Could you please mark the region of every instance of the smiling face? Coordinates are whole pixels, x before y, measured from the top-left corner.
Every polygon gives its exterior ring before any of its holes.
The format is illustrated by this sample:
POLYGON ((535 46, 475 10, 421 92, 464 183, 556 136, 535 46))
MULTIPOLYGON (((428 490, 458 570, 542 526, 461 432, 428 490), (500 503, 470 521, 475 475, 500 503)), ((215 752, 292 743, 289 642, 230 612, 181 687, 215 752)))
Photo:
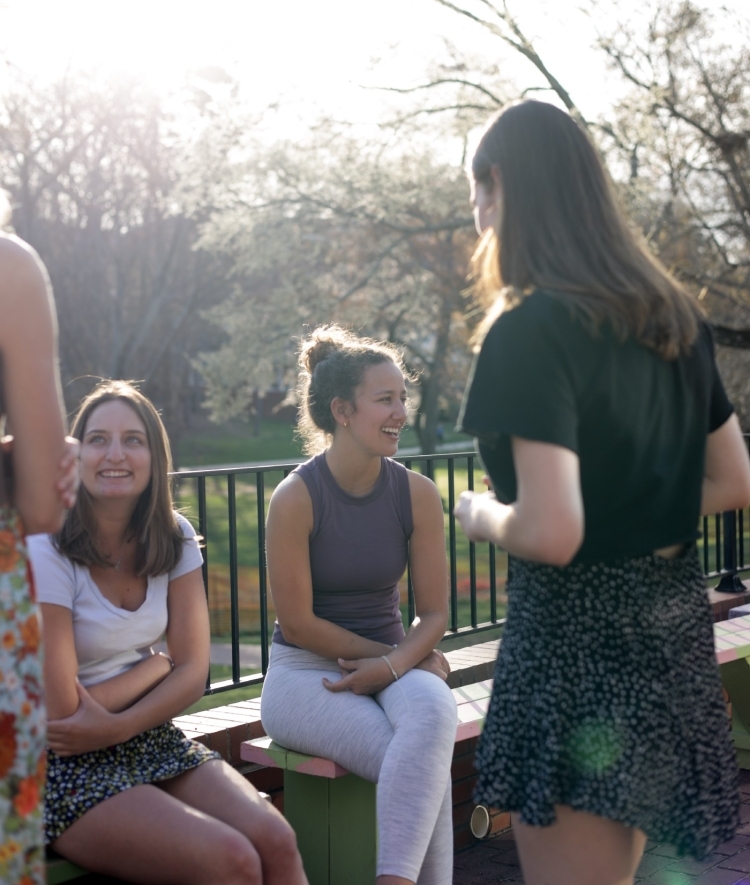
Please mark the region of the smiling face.
POLYGON ((395 454, 398 448, 399 435, 407 420, 406 400, 407 396, 404 378, 400 369, 392 362, 386 361, 369 367, 365 372, 361 384, 356 388, 353 410, 350 403, 347 418, 349 431, 358 442, 374 454, 389 456, 395 454))
POLYGON ((147 487, 151 478, 151 455, 145 426, 134 410, 122 400, 115 399, 105 402, 93 410, 86 424, 81 446, 81 482, 94 500, 120 498, 136 500, 147 487))

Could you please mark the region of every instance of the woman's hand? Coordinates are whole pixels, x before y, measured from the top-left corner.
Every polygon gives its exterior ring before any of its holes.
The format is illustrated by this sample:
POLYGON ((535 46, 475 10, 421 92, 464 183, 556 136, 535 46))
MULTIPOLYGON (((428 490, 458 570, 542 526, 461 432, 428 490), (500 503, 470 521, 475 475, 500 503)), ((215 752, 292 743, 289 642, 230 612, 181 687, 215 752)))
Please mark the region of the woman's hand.
POLYGON ((435 649, 414 667, 417 669, 421 669, 434 674, 445 681, 451 671, 450 665, 443 652, 438 649, 435 649))
POLYGON ((471 491, 466 491, 461 493, 454 509, 454 514, 460 524, 463 531, 470 540, 477 543, 489 540, 486 530, 486 524, 485 519, 489 508, 498 503, 494 492, 478 493, 471 491))
POLYGON ((358 695, 373 695, 390 685, 394 680, 391 670, 386 661, 381 657, 372 657, 355 660, 346 660, 339 658, 338 663, 344 675, 340 681, 332 682, 324 678, 323 684, 330 692, 337 692, 349 690, 358 695))
POLYGON ((57 493, 61 502, 66 509, 71 509, 75 504, 80 483, 80 443, 76 438, 67 436, 65 440, 65 452, 58 464, 58 468, 60 477, 56 485, 57 493))
POLYGON ((106 710, 103 706, 93 699, 89 693, 80 683, 76 681, 80 704, 75 713, 67 718, 48 721, 47 730, 47 744, 50 749, 60 756, 76 755, 104 748, 120 742, 118 734, 118 717, 106 710))
MULTIPOLYGON (((71 509, 75 504, 80 483, 80 441, 73 437, 65 437, 65 451, 58 463, 58 479, 55 485, 55 489, 58 499, 65 509, 71 509)), ((11 434, 0 438, 0 451, 4 456, 12 457, 14 444, 14 438, 11 434)))

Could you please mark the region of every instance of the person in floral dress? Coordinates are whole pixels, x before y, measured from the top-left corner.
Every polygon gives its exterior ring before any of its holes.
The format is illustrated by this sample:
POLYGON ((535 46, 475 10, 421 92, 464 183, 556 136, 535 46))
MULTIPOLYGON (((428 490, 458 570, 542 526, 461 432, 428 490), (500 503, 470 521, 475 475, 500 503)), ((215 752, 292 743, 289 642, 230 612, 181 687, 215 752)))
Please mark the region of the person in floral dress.
MULTIPOLYGON (((25 533, 54 531, 60 528, 67 508, 74 503, 77 486, 77 443, 66 443, 56 355, 56 329, 53 303, 44 267, 31 248, 21 241, 0 231, 0 356, 2 363, 0 398, 3 432, 6 418, 14 439, 5 436, 2 442, 3 469, 0 473, 0 882, 10 885, 41 885, 45 882, 42 818, 45 766, 45 720, 38 611, 25 544, 25 533)), ((7 204, 0 191, 0 229, 8 218, 7 204)))

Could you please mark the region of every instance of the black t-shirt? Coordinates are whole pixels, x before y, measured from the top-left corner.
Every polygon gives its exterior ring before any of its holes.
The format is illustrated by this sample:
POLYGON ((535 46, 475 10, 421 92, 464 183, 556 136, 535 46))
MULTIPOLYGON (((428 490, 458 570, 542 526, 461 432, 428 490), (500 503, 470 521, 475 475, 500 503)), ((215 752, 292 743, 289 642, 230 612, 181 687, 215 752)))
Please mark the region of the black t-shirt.
POLYGON ((669 362, 631 338, 621 342, 606 324, 595 331, 565 300, 565 293, 537 290, 514 308, 502 314, 489 331, 475 360, 458 426, 477 438, 479 454, 499 500, 508 504, 516 499, 516 478, 511 449, 511 436, 561 445, 579 455, 585 519, 585 540, 574 562, 598 562, 622 556, 635 556, 675 543, 692 541, 697 537, 707 434, 721 426, 733 412, 716 368, 710 329, 704 322, 690 354, 669 362))

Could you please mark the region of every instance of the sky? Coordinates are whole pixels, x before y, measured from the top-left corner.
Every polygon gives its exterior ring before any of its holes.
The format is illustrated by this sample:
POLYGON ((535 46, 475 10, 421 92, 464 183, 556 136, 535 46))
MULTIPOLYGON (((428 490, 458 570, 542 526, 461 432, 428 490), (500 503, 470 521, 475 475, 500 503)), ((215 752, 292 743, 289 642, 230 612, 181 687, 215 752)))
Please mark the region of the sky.
MULTIPOLYGON (((248 101, 262 106, 282 95, 303 114, 305 106, 361 118, 378 112, 385 97, 381 93, 362 90, 362 85, 408 85, 417 82, 432 57, 441 52, 445 36, 470 51, 495 55, 498 43, 470 23, 431 0, 223 0, 129 0, 128 4, 105 0, 0 0, 0 51, 15 64, 44 78, 64 71, 67 66, 141 76, 157 90, 179 85, 187 71, 220 64, 238 75, 248 101), (373 69, 373 58, 383 60, 373 69)), ((564 67, 571 82, 591 92, 591 65, 601 74, 601 59, 588 48, 591 26, 570 0, 515 0, 519 18, 553 60, 553 66, 564 67), (562 53, 558 48, 561 35, 566 45, 562 53)))
MULTIPOLYGON (((70 68, 79 68, 106 77, 124 75, 144 80, 153 90, 167 92, 183 85, 189 72, 217 66, 227 69, 240 83, 242 96, 251 108, 262 108, 277 101, 281 109, 275 120, 281 134, 324 113, 351 122, 368 123, 383 116, 385 104, 393 101, 393 95, 371 87, 414 85, 422 81, 426 66, 443 52, 446 37, 466 51, 494 59, 517 81, 525 84, 534 75, 528 62, 509 49, 499 55, 499 42, 472 23, 431 0, 161 0, 27 0, 0 0, 0 57, 43 79, 52 79, 70 68)), ((592 47, 597 27, 606 30, 612 25, 612 0, 600 0, 594 20, 578 8, 592 0, 508 0, 508 5, 551 69, 587 116, 594 117, 605 111, 620 86, 617 77, 606 70, 602 53, 592 47)), ((739 11, 748 0, 705 0, 717 8, 728 4, 739 11)), ((463 0, 463 5, 480 10, 478 0, 463 0)), ((4 80, 0 63, 0 94, 4 80)))

